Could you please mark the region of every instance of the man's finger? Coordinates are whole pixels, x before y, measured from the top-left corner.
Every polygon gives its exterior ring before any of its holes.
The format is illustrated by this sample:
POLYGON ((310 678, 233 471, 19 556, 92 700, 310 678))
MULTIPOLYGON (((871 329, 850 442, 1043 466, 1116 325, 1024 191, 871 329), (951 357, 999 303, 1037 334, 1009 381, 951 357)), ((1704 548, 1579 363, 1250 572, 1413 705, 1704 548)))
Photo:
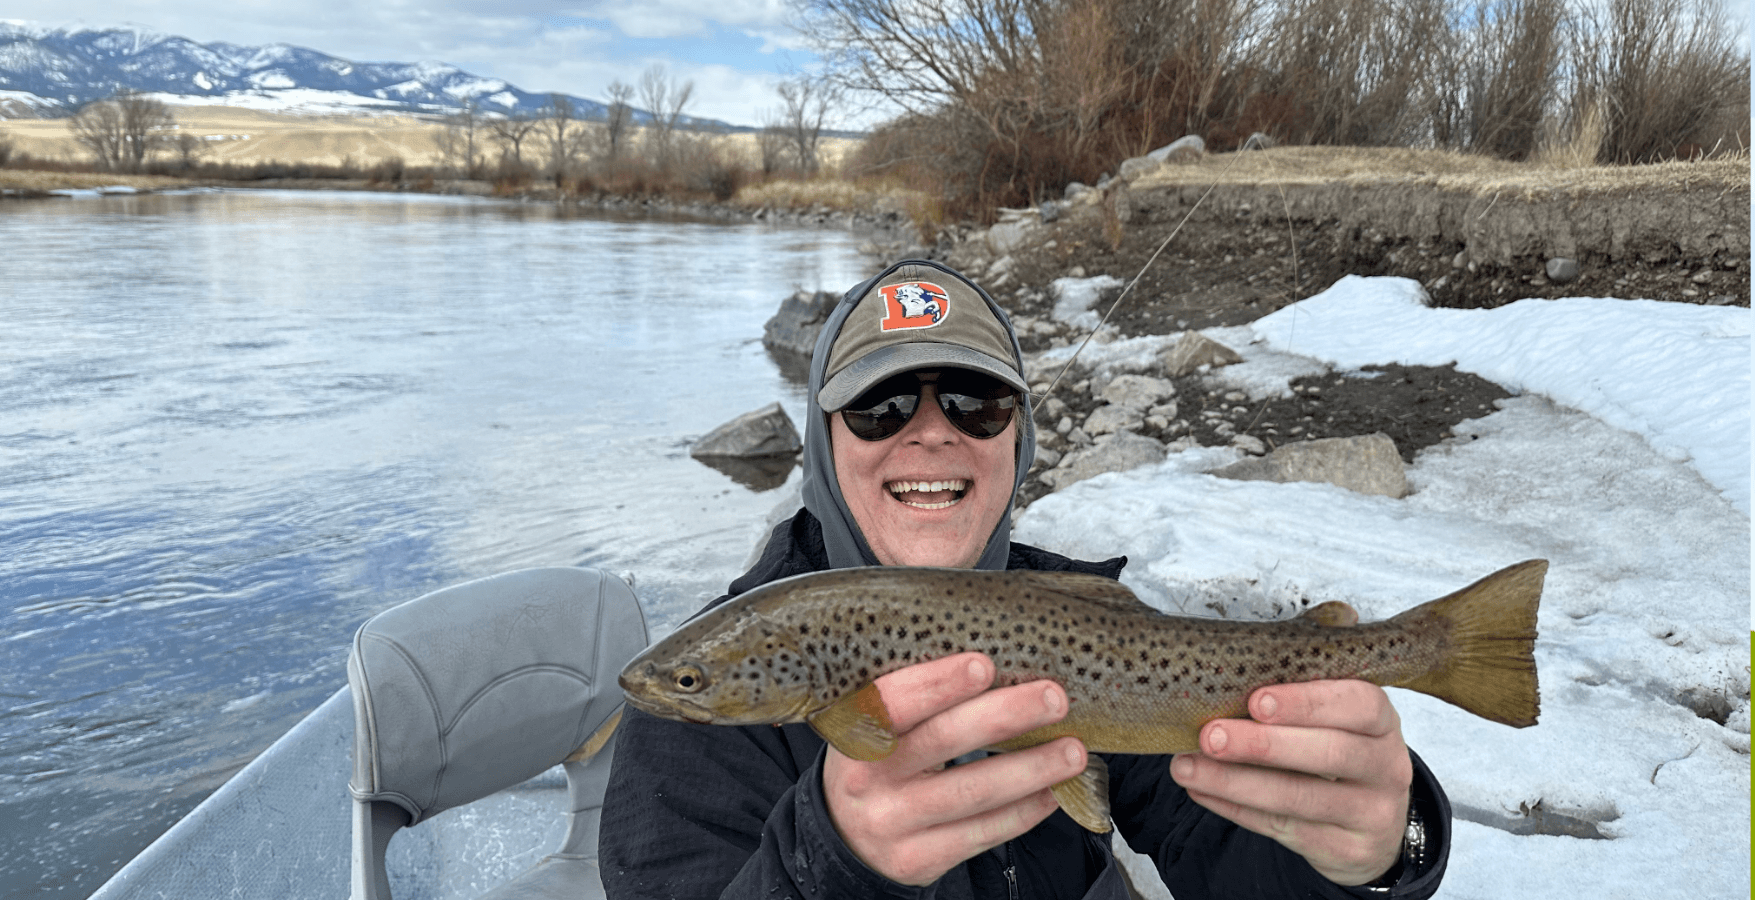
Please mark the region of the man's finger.
POLYGON ((936 714, 982 693, 992 682, 996 670, 991 660, 980 652, 968 652, 905 667, 875 679, 891 721, 898 733, 906 733, 936 714))
POLYGON ((1060 720, 1067 711, 1068 701, 1064 690, 1056 683, 1044 680, 988 691, 943 710, 908 732, 888 762, 903 770, 922 770, 976 750, 994 745, 1028 731, 1060 720))
POLYGON ((1328 680, 1275 685, 1259 689, 1252 694, 1249 703, 1250 716, 1258 722, 1275 725, 1330 728, 1371 736, 1383 736, 1399 728, 1399 717, 1382 688, 1361 680, 1328 680))
POLYGON ((1372 782, 1411 779, 1412 767, 1400 742, 1328 728, 1296 727, 1263 724, 1247 720, 1219 719, 1204 725, 1199 740, 1202 752, 1215 760, 1313 774, 1324 778, 1372 782))
POLYGON ((1251 829, 1278 839, 1281 835, 1265 828, 1271 823, 1295 820, 1329 823, 1352 830, 1373 830, 1384 820, 1406 812, 1405 794, 1399 795, 1350 782, 1338 782, 1288 771, 1222 762, 1196 754, 1180 754, 1172 764, 1172 774, 1193 796, 1197 794, 1255 812, 1250 823, 1230 816, 1229 812, 1211 804, 1203 804, 1251 829))
POLYGON ((905 791, 905 801, 922 821, 950 823, 1008 806, 1064 780, 1077 776, 1084 769, 1086 757, 1082 744, 1076 738, 1065 738, 1021 751, 996 754, 973 763, 949 768, 910 784, 905 791))

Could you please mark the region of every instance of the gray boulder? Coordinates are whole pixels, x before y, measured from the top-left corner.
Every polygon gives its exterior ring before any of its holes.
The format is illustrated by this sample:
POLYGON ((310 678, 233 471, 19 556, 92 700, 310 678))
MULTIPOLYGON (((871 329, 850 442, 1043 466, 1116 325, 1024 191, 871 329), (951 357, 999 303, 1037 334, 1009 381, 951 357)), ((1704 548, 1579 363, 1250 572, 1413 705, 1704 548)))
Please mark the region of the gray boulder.
POLYGON ((1205 155, 1204 139, 1197 135, 1190 134, 1149 153, 1145 157, 1164 163, 1177 163, 1197 161, 1205 155))
POLYGON ((1163 444, 1154 439, 1126 431, 1121 431, 1098 439, 1091 447, 1068 454, 1055 469, 1042 473, 1041 480, 1052 489, 1059 490, 1077 482, 1109 472, 1123 471, 1160 462, 1165 458, 1167 451, 1163 444))
POLYGON ((1212 472, 1216 476, 1238 480, 1261 480, 1282 483, 1301 481, 1329 483, 1361 493, 1401 498, 1409 493, 1403 464, 1393 442, 1387 435, 1378 433, 1360 437, 1320 439, 1286 445, 1263 457, 1247 458, 1212 472))
POLYGON ((1275 146, 1276 142, 1270 135, 1259 131, 1251 134, 1244 142, 1239 149, 1244 150, 1263 150, 1275 146))
POLYGON ((799 291, 783 300, 778 311, 765 323, 763 343, 769 350, 803 357, 808 360, 812 353, 823 326, 841 295, 824 291, 813 292, 799 291))
POLYGON ((1203 365, 1215 368, 1242 362, 1241 356, 1229 348, 1193 331, 1185 332, 1176 344, 1160 356, 1160 360, 1167 373, 1174 378, 1191 374, 1203 365))
POLYGON ((779 403, 775 402, 765 407, 739 416, 715 429, 696 442, 689 450, 693 458, 727 457, 745 458, 781 456, 801 452, 802 444, 799 434, 789 417, 779 403))
POLYGON ((1094 410, 1087 418, 1083 426, 1086 433, 1095 436, 1139 428, 1143 423, 1143 414, 1133 408, 1117 405, 1105 405, 1094 410))
POLYGON ((1101 395, 1109 404, 1144 411, 1176 395, 1175 385, 1169 380, 1140 375, 1124 374, 1112 379, 1103 389, 1101 395))
POLYGON ((1123 161, 1120 165, 1118 171, 1118 178, 1124 182, 1130 182, 1139 177, 1155 171, 1163 166, 1162 160, 1149 157, 1135 157, 1123 161))
POLYGON ((1549 280, 1557 284, 1566 284, 1578 278, 1580 273, 1579 264, 1573 259, 1561 257, 1555 257, 1548 260, 1545 267, 1545 272, 1549 280))

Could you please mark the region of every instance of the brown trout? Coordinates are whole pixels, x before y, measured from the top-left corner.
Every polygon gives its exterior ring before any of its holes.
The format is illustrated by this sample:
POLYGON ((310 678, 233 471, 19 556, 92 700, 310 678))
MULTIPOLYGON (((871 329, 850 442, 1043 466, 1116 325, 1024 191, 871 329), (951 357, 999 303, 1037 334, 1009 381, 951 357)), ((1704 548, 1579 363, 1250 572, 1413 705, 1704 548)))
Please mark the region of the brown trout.
POLYGON ((1092 751, 1087 772, 1053 789, 1062 807, 1089 830, 1108 831, 1107 772, 1097 753, 1168 754, 1196 750, 1200 727, 1214 718, 1246 716, 1249 694, 1263 685, 1325 679, 1356 679, 1423 692, 1488 719, 1521 728, 1536 723, 1539 701, 1533 650, 1537 609, 1548 562, 1533 560, 1510 566, 1465 588, 1382 621, 1360 625, 1346 604, 1326 603, 1288 621, 1239 621, 1171 616, 1158 612, 1113 579, 1073 573, 882 567, 831 570, 773 582, 707 611, 633 658, 619 678, 631 705, 672 720, 727 725, 809 723, 829 744, 855 760, 883 759, 898 740, 873 680, 904 666, 967 651, 984 651, 996 664, 995 688, 1047 677, 1064 686, 1070 702, 1064 719, 993 748, 1013 751, 1072 734, 1092 751))

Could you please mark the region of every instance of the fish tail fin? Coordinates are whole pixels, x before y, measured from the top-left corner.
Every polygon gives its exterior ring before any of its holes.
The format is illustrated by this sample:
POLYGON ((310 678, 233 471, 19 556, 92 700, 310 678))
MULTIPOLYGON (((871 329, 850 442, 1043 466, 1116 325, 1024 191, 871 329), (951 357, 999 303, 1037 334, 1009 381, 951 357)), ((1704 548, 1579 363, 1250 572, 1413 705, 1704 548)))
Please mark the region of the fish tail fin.
POLYGON ((1447 649, 1442 665, 1398 685, 1447 701, 1477 715, 1515 727, 1535 725, 1539 712, 1539 691, 1533 652, 1537 631, 1536 616, 1548 564, 1546 560, 1529 560, 1500 570, 1452 594, 1403 613, 1412 628, 1433 627, 1447 634, 1447 649))

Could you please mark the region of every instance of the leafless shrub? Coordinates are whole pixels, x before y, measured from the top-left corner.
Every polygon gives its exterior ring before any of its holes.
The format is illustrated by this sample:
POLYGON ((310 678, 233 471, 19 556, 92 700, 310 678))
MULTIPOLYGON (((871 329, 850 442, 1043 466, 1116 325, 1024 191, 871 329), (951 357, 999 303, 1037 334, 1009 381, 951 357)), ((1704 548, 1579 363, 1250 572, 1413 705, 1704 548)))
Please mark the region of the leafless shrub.
POLYGON ((16 150, 16 145, 10 136, 0 134, 0 168, 6 167, 13 158, 16 150))
POLYGON ((589 138, 589 133, 576 114, 572 102, 565 96, 557 93, 551 95, 540 116, 541 124, 539 131, 548 156, 549 173, 556 187, 564 187, 564 182, 571 174, 589 138))
POLYGON ((1475 6, 1468 27, 1449 36, 1449 54, 1439 64, 1448 75, 1432 91, 1438 100, 1432 105, 1432 131, 1436 145, 1511 159, 1528 159, 1538 148, 1558 92, 1566 13, 1563 0, 1490 0, 1475 6))
POLYGON ((1727 21, 1722 0, 1609 0, 1581 8, 1577 52, 1580 66, 1571 111, 1575 116, 1594 106, 1604 118, 1604 137, 1597 158, 1608 163, 1637 163, 1702 156, 1712 147, 1739 136, 1731 115, 1741 111, 1742 134, 1746 134, 1750 71, 1748 51, 1727 21))

